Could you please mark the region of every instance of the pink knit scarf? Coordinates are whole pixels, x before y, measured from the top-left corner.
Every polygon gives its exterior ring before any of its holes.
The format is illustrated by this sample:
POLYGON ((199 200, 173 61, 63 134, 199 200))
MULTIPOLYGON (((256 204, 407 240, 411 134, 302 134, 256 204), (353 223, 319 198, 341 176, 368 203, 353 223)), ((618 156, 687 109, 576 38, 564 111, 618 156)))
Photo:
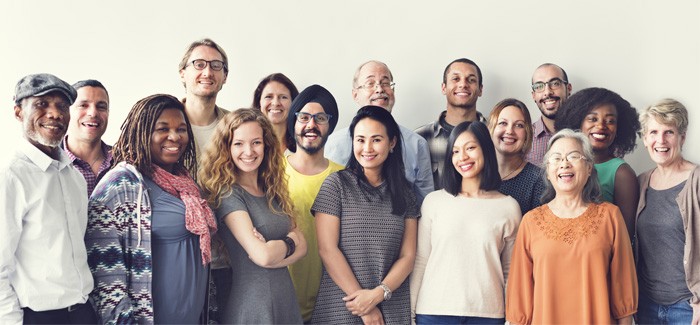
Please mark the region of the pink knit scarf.
POLYGON ((186 170, 181 170, 176 176, 153 164, 153 179, 155 183, 165 191, 179 198, 184 202, 185 208, 185 219, 186 229, 192 233, 200 236, 200 247, 202 254, 202 262, 205 265, 211 261, 211 235, 217 231, 217 225, 212 211, 206 201, 201 197, 199 189, 186 170))

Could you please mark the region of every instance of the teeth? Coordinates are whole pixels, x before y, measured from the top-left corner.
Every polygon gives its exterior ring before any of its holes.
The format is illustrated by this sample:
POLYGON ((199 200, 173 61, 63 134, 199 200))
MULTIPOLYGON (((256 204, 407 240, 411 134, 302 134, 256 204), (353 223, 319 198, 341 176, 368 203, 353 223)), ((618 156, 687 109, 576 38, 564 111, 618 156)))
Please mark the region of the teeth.
POLYGON ((272 113, 282 113, 282 110, 278 109, 270 109, 269 112, 272 113))
POLYGON ((165 147, 164 149, 167 151, 175 152, 179 151, 179 147, 165 147))
POLYGON ((251 163, 255 161, 255 158, 240 158, 242 159, 239 159, 245 163, 251 163))
POLYGON ((42 127, 53 130, 59 129, 59 127, 57 126, 47 125, 45 125, 42 127))
POLYGON ((517 141, 515 139, 509 138, 502 138, 501 141, 507 144, 513 144, 517 141))
POLYGON ((668 152, 669 150, 669 148, 655 148, 655 151, 658 152, 668 152))
POLYGON ((83 123, 83 125, 90 127, 97 127, 100 125, 96 123, 83 123))
POLYGON ((590 135, 596 139, 601 140, 603 140, 607 138, 607 135, 603 134, 600 134, 594 133, 590 135))

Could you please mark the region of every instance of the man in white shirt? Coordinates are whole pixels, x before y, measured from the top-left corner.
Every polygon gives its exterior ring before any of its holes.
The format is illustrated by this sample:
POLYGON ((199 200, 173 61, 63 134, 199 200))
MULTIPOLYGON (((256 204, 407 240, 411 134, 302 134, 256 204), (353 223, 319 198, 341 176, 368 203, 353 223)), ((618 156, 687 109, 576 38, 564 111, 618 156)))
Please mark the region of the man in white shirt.
MULTIPOLYGON (((217 123, 229 112, 216 105, 217 96, 226 82, 229 69, 227 56, 223 48, 211 39, 205 38, 190 43, 179 64, 179 74, 186 93, 185 98, 181 100, 185 106, 185 111, 193 132, 197 159, 200 160, 205 149, 215 130, 217 123)), ((220 251, 218 235, 216 233, 213 237, 210 284, 211 288, 209 292, 206 317, 202 322, 219 322, 219 311, 227 304, 231 284, 232 274, 231 268, 220 251)))
MULTIPOLYGON (((352 92, 353 100, 361 107, 369 105, 379 106, 391 112, 395 101, 395 85, 391 71, 385 63, 373 60, 364 63, 358 67, 354 75, 352 92)), ((434 190, 433 177, 431 167, 430 154, 426 140, 413 131, 400 125, 403 142, 403 156, 406 179, 412 184, 420 204, 426 195, 434 190)), ((352 142, 348 128, 346 127, 331 134, 325 147, 325 157, 342 165, 346 165, 352 152, 352 142)))
POLYGON ((0 169, 0 235, 4 244, 0 246, 0 324, 22 324, 53 323, 72 324, 95 323, 96 318, 93 308, 86 302, 93 287, 93 279, 87 263, 87 255, 84 239, 87 223, 87 185, 82 175, 71 166, 71 161, 59 146, 67 130, 70 117, 69 108, 76 98, 76 92, 69 84, 51 74, 36 74, 24 77, 17 84, 15 91, 14 117, 22 123, 25 141, 21 141, 18 149, 7 165, 0 169))

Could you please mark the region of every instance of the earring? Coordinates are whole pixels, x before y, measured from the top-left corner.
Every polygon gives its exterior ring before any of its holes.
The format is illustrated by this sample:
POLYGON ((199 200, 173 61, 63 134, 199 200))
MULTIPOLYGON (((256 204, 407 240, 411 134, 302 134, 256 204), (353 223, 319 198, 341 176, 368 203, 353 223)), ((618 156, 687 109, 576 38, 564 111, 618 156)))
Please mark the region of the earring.
POLYGON ((390 153, 393 153, 393 148, 390 148, 390 153))

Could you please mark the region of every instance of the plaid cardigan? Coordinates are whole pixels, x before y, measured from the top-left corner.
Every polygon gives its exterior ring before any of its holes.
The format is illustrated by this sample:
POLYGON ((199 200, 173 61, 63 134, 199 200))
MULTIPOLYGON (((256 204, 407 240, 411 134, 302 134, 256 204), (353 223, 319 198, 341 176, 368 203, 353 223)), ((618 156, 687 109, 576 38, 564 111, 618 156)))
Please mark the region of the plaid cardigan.
POLYGON ((88 252, 88 262, 95 281, 95 287, 90 297, 95 307, 100 324, 152 324, 154 319, 152 297, 151 207, 150 198, 144 186, 143 177, 134 166, 121 162, 106 174, 97 185, 89 200, 88 215, 88 225, 85 239, 88 252))

